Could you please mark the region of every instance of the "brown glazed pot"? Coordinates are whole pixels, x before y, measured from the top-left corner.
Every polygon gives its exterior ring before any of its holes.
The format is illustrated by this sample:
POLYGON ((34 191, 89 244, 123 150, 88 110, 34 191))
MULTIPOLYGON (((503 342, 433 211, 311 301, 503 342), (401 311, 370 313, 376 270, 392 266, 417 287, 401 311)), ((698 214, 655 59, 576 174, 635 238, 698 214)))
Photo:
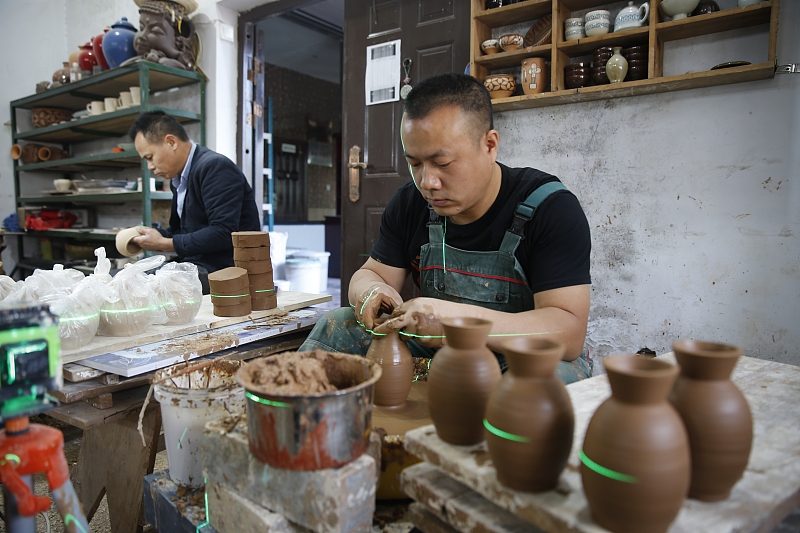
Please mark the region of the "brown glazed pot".
POLYGON ((678 367, 662 361, 632 356, 614 356, 604 360, 612 393, 611 397, 598 407, 589 424, 581 453, 581 474, 584 490, 595 522, 615 533, 665 533, 678 513, 689 488, 691 468, 687 433, 680 416, 666 399, 678 375, 678 367))
POLYGON ((411 353, 405 342, 402 341, 397 331, 392 331, 385 335, 372 334, 373 339, 367 352, 366 357, 380 365, 383 372, 381 377, 374 387, 374 405, 385 407, 398 407, 404 405, 411 389, 414 373, 414 365, 411 353))
POLYGON ((691 450, 692 473, 689 497, 704 501, 718 501, 728 498, 732 488, 741 477, 747 465, 753 437, 753 422, 747 400, 729 377, 743 350, 730 345, 696 341, 679 341, 672 345, 681 370, 669 399, 681 416, 687 428, 691 450))
POLYGON ((495 355, 486 347, 487 337, 492 325, 491 321, 475 318, 450 318, 441 320, 447 344, 437 352, 431 362, 428 378, 430 415, 439 437, 450 444, 469 445, 481 442, 485 437, 483 421, 489 396, 502 377, 495 355))
POLYGON ((572 444, 574 428, 574 415, 570 398, 562 381, 555 376, 555 371, 566 350, 565 344, 547 339, 519 337, 505 341, 500 349, 508 361, 509 369, 491 395, 486 409, 487 444, 499 481, 512 489, 531 492, 550 490, 556 486, 560 475, 567 462, 572 444))

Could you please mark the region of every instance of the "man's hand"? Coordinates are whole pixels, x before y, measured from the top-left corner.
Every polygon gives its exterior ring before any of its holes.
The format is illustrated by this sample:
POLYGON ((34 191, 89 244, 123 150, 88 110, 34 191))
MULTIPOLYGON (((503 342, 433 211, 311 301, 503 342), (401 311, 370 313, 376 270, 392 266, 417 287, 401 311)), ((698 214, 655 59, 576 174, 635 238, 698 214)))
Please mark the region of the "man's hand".
POLYGON ((411 338, 418 343, 433 348, 441 347, 444 342, 444 332, 439 319, 443 316, 441 307, 446 307, 448 303, 437 299, 423 297, 409 300, 398 307, 392 314, 391 318, 376 328, 375 331, 379 333, 385 333, 391 330, 402 330, 406 333, 411 334, 411 338))
POLYGON ((354 302, 354 309, 357 320, 364 324, 367 329, 373 329, 376 319, 385 313, 391 313, 402 304, 403 300, 394 288, 385 283, 380 283, 376 282, 354 302))
POLYGON ((155 251, 174 252, 174 248, 172 239, 163 237, 156 229, 143 226, 137 226, 137 229, 140 235, 132 239, 133 242, 146 250, 155 251))

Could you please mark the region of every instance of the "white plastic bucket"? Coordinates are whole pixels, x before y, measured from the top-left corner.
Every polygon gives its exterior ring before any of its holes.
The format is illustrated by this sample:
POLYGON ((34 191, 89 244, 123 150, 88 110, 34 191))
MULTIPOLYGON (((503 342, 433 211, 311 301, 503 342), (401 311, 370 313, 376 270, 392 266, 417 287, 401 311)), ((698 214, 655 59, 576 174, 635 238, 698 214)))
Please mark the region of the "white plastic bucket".
POLYGON ((232 414, 236 415, 245 413, 244 389, 235 382, 235 373, 241 365, 241 361, 206 361, 189 365, 179 365, 159 371, 154 378, 154 397, 160 404, 171 479, 178 484, 196 488, 205 485, 202 470, 202 448, 204 427, 208 421, 232 414))
POLYGON ((293 291, 298 292, 317 294, 321 293, 320 280, 320 275, 321 263, 311 258, 291 257, 287 259, 285 264, 286 278, 290 282, 293 291))
POLYGON ((319 275, 320 277, 319 292, 327 291, 328 267, 330 252, 322 252, 307 250, 295 250, 288 256, 292 258, 303 258, 315 260, 320 263, 320 270, 319 275))
POLYGON ((269 232, 270 244, 270 255, 273 268, 274 278, 283 279, 285 276, 284 264, 286 259, 286 248, 288 237, 288 233, 280 232, 269 232))

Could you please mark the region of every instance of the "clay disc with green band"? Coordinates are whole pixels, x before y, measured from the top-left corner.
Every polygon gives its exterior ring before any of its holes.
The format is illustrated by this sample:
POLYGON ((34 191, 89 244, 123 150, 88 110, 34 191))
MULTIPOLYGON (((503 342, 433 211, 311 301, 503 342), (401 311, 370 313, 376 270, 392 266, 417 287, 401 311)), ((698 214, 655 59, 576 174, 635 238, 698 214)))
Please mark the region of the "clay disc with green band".
POLYGON ((245 304, 246 303, 249 307, 251 304, 251 297, 248 291, 233 295, 223 295, 212 293, 211 294, 211 301, 214 307, 226 307, 245 304))

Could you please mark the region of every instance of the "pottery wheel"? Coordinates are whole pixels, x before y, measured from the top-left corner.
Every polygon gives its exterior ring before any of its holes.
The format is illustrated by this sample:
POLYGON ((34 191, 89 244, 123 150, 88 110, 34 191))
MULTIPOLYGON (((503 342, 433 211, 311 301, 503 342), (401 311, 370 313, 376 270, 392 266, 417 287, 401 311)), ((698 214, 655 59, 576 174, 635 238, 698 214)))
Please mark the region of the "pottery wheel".
POLYGON ((431 423, 428 406, 428 382, 413 382, 411 390, 405 404, 397 407, 389 407, 373 406, 372 415, 372 427, 385 429, 387 435, 403 435, 408 431, 431 423))

